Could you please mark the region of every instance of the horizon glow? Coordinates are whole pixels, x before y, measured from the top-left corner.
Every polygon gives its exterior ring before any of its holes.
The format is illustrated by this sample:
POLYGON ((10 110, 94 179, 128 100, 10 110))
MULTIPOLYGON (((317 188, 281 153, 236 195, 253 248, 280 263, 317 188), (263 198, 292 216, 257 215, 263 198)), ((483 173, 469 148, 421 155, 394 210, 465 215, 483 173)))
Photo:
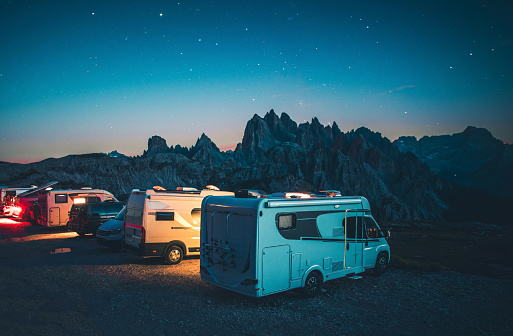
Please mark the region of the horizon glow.
POLYGON ((500 1, 457 1, 449 3, 437 0, 429 3, 366 1, 354 3, 339 1, 252 2, 224 1, 152 2, 126 1, 121 4, 96 0, 83 3, 56 0, 48 2, 32 1, 13 1, 3 4, 0 13, 0 30, 2 45, 0 56, 0 161, 27 163, 65 155, 116 151, 131 156, 143 154, 150 136, 159 135, 170 145, 192 146, 203 132, 221 149, 233 149, 242 139, 246 123, 255 114, 262 116, 272 108, 279 115, 283 111, 299 124, 317 117, 324 126, 336 121, 343 133, 364 126, 392 140, 402 136, 427 136, 460 133, 468 126, 484 127, 505 143, 513 143, 513 28, 509 15, 513 7, 500 1))

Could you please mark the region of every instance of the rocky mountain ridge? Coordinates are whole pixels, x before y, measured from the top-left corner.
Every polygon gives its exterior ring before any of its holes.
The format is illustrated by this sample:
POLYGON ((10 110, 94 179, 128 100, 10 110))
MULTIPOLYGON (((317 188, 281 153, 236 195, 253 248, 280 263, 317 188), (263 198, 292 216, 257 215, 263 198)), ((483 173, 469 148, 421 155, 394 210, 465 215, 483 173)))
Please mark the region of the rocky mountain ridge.
POLYGON ((496 138, 486 129, 469 126, 462 132, 451 135, 433 136, 425 136, 418 140, 414 137, 401 137, 393 142, 401 152, 410 152, 414 154, 423 162, 427 164, 434 173, 441 177, 462 185, 472 187, 508 198, 513 199, 513 145, 506 144, 496 138))
POLYGON ((255 114, 247 123, 242 141, 234 151, 222 152, 204 133, 190 149, 179 145, 169 147, 163 138, 155 135, 148 140, 148 148, 141 157, 111 157, 105 154, 72 155, 57 159, 49 159, 27 165, 0 163, 0 181, 9 185, 43 184, 51 180, 60 181, 59 188, 72 188, 86 186, 106 189, 119 196, 128 194, 133 188, 145 189, 158 185, 171 189, 181 186, 191 186, 200 188, 208 184, 213 184, 225 190, 248 188, 260 189, 270 193, 280 191, 313 191, 325 189, 339 189, 343 195, 362 195, 369 199, 375 217, 384 220, 490 220, 490 216, 468 214, 466 199, 471 195, 473 200, 491 196, 472 189, 462 187, 437 175, 411 151, 402 150, 380 134, 363 127, 347 133, 342 133, 336 123, 325 127, 317 119, 298 125, 285 112, 278 116, 272 109, 263 118, 255 114))

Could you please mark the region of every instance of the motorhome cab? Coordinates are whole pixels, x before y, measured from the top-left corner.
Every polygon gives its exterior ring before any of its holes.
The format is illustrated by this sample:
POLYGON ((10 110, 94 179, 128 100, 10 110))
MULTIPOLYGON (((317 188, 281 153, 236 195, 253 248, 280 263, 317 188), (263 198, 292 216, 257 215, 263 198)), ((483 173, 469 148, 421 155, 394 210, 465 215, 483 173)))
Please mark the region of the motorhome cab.
POLYGON ((390 257, 390 250, 384 234, 371 215, 369 201, 363 197, 257 198, 246 198, 249 193, 236 193, 237 197, 205 197, 202 206, 200 272, 203 280, 227 289, 254 297, 259 297, 296 288, 303 288, 307 296, 314 296, 319 293, 323 282, 347 276, 354 276, 371 269, 378 275, 385 271, 390 257))
POLYGON ((124 223, 124 247, 136 252, 145 257, 163 257, 166 264, 177 264, 187 255, 199 255, 200 251, 199 239, 200 233, 201 203, 204 197, 209 195, 226 196, 233 196, 233 192, 225 192, 213 187, 201 191, 194 188, 179 187, 174 191, 159 190, 133 191, 128 199, 124 223))
POLYGON ((41 190, 38 195, 38 216, 37 223, 41 225, 50 227, 67 225, 70 211, 73 204, 78 203, 91 203, 109 201, 113 201, 117 202, 117 199, 108 191, 96 189, 79 189, 75 190, 41 190))

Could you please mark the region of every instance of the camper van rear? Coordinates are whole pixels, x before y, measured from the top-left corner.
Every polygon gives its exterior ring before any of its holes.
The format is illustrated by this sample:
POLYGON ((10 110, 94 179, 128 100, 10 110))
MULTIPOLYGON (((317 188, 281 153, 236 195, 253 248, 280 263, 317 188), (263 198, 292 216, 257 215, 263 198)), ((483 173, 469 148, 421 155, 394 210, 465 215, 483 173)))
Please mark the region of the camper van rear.
POLYGON ((314 296, 319 293, 323 282, 341 277, 357 275, 371 269, 378 275, 385 271, 390 257, 390 250, 384 234, 371 216, 369 202, 363 197, 343 197, 281 198, 255 198, 217 197, 211 196, 204 199, 202 209, 200 273, 203 280, 227 289, 251 296, 259 297, 296 288, 303 288, 307 296, 314 296))
POLYGON ((182 188, 174 191, 156 190, 136 191, 132 192, 127 203, 124 224, 124 247, 135 252, 144 257, 163 257, 166 264, 177 264, 187 255, 199 255, 199 236, 201 212, 201 202, 206 195, 233 196, 233 193, 215 190, 205 189, 200 191, 192 188, 182 188))

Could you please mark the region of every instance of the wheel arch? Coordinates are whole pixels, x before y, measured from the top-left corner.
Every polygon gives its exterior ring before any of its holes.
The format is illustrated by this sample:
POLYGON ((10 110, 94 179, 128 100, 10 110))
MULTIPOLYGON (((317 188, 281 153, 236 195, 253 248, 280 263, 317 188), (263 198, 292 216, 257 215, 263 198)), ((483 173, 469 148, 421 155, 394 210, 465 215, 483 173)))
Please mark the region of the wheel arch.
POLYGON ((377 260, 380 253, 382 253, 386 254, 387 258, 387 261, 389 264, 391 256, 390 255, 390 251, 387 249, 383 249, 385 248, 378 250, 376 256, 376 258, 374 266, 375 268, 377 260))
POLYGON ((301 283, 301 287, 304 287, 308 276, 310 273, 315 272, 319 274, 321 278, 322 283, 326 282, 325 281, 325 275, 322 268, 318 265, 314 265, 316 266, 312 266, 304 272, 301 283))
POLYGON ((177 240, 173 240, 166 244, 166 245, 163 251, 164 254, 167 253, 168 249, 172 246, 179 246, 182 250, 184 256, 186 256, 188 253, 186 245, 183 241, 177 240))

